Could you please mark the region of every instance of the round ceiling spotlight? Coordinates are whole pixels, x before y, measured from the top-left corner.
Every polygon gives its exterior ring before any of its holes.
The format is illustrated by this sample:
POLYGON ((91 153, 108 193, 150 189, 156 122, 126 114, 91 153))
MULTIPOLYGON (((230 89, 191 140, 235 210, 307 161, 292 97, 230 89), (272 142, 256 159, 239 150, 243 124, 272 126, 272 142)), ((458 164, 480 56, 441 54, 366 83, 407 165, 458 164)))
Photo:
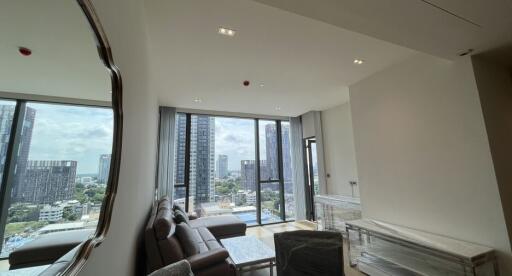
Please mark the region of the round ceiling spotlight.
POLYGON ((247 87, 248 86, 250 85, 250 81, 246 80, 244 82, 243 80, 243 85, 247 87))
POLYGON ((19 53, 23 56, 29 56, 33 53, 32 52, 29 48, 23 47, 19 46, 21 47, 18 47, 18 49, 19 53))
POLYGON ((364 63, 364 60, 360 59, 356 59, 352 62, 355 64, 360 65, 364 63))

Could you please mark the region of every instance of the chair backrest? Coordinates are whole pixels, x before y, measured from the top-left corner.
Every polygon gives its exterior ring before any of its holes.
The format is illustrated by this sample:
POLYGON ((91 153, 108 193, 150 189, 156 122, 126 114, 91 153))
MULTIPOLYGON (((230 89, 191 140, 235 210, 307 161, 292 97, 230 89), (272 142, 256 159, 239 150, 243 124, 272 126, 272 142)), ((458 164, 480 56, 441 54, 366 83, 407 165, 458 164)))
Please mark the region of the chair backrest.
POLYGON ((343 260, 343 239, 341 233, 337 232, 299 230, 274 234, 274 238, 276 253, 277 276, 290 276, 313 275, 324 276, 344 275, 343 260))

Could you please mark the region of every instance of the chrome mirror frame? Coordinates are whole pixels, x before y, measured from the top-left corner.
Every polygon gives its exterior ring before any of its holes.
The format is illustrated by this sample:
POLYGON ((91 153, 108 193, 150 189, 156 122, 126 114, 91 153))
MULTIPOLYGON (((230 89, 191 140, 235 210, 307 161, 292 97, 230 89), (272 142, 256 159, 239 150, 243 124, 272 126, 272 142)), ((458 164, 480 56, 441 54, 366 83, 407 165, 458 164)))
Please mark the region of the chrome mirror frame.
POLYGON ((85 264, 93 249, 101 244, 104 240, 109 229, 115 199, 118 186, 121 154, 122 148, 122 128, 123 122, 122 99, 122 81, 120 72, 117 66, 114 64, 112 52, 104 30, 90 0, 76 0, 88 21, 96 42, 99 56, 111 77, 112 93, 112 101, 111 99, 114 120, 113 125, 113 135, 112 152, 109 176, 98 223, 95 234, 81 245, 78 251, 62 273, 60 275, 77 275, 81 270, 85 264))

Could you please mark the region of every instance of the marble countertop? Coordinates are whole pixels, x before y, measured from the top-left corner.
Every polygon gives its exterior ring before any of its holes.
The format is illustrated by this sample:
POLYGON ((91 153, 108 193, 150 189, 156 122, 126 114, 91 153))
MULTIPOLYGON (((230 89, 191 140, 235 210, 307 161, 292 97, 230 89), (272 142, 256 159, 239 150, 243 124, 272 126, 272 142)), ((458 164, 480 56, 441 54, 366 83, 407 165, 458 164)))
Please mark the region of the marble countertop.
POLYGON ((347 226, 352 226, 392 237, 401 240, 414 243, 425 247, 460 257, 471 260, 476 257, 492 253, 495 250, 492 248, 455 239, 414 229, 409 228, 386 223, 375 220, 363 219, 346 222, 347 226))
POLYGON ((237 237, 225 239, 221 239, 221 243, 228 252, 235 265, 241 266, 259 263, 272 260, 275 258, 275 252, 261 241, 253 236, 240 236, 242 237, 237 237))
POLYGON ((338 195, 316 195, 314 199, 315 204, 323 204, 330 205, 335 207, 346 208, 348 207, 353 208, 360 209, 360 199, 358 198, 346 196, 338 195))

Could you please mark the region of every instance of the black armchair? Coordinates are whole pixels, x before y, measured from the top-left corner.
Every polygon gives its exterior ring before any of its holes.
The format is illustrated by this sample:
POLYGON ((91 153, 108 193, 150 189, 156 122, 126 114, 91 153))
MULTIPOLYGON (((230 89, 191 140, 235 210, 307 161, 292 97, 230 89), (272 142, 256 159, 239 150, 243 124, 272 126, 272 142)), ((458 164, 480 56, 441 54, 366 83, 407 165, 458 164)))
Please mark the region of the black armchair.
POLYGON ((341 233, 337 232, 299 230, 274 234, 274 238, 276 253, 277 276, 308 276, 312 275, 319 276, 325 276, 344 275, 343 258, 343 239, 341 233))

